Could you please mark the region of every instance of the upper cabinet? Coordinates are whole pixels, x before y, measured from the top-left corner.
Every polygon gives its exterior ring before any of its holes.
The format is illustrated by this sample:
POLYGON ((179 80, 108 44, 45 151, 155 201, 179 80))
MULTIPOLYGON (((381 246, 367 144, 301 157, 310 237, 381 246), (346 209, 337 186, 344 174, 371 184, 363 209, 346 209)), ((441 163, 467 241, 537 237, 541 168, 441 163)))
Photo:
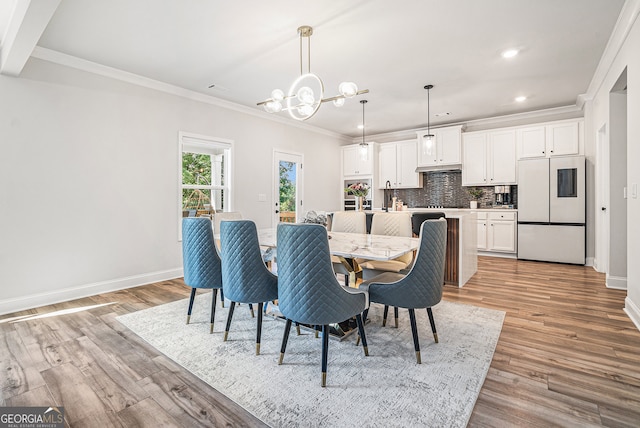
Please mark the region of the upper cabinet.
POLYGON ((380 188, 415 188, 422 187, 422 175, 415 172, 417 165, 417 140, 407 140, 392 143, 380 144, 378 153, 379 165, 378 183, 380 188))
POLYGON ((360 144, 345 146, 342 149, 342 166, 343 176, 347 177, 351 176, 372 175, 374 171, 374 143, 367 143, 367 147, 365 151, 360 144))
POLYGON ((540 158, 557 156, 576 155, 581 154, 581 147, 582 119, 573 119, 575 120, 553 122, 526 127, 517 128, 518 152, 518 159, 533 158, 540 158))
POLYGON ((422 167, 435 167, 461 164, 461 134, 462 126, 455 126, 444 128, 432 129, 431 132, 434 136, 434 144, 429 148, 424 145, 424 135, 428 132, 424 131, 417 132, 418 142, 418 157, 417 166, 422 167))
POLYGON ((482 186, 516 184, 516 131, 512 129, 505 130, 487 131, 467 133, 463 135, 462 186, 477 185, 482 186))

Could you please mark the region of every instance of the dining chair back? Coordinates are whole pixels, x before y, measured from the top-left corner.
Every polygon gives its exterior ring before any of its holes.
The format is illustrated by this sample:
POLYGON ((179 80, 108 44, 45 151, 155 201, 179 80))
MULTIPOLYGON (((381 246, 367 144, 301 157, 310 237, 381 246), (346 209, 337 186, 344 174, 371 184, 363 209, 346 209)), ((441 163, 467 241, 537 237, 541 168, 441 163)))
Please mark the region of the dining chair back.
POLYGON ((447 221, 442 218, 437 220, 428 220, 422 223, 420 233, 420 242, 415 261, 411 269, 406 275, 390 272, 383 273, 363 283, 360 287, 369 292, 370 301, 389 306, 405 308, 409 311, 417 362, 421 364, 420 351, 415 316, 415 308, 426 308, 434 336, 434 340, 438 343, 438 338, 431 308, 441 301, 443 290, 447 232, 447 221))
POLYGON ((281 350, 280 365, 283 359, 291 323, 296 322, 313 326, 322 325, 323 346, 322 355, 322 386, 326 385, 329 325, 347 320, 355 316, 363 343, 364 353, 368 355, 366 340, 361 314, 368 306, 367 293, 357 289, 341 286, 336 280, 331 263, 327 231, 325 227, 315 224, 279 224, 277 230, 278 254, 278 302, 279 310, 287 320, 281 350))
POLYGON ((236 303, 246 303, 251 304, 258 303, 258 320, 256 344, 256 356, 260 351, 260 345, 263 311, 263 304, 278 298, 277 276, 269 271, 262 260, 255 223, 249 220, 236 220, 232 221, 222 221, 220 226, 221 238, 222 280, 225 297, 231 301, 225 331, 224 340, 227 340, 234 309, 236 303))
MULTIPOLYGON (((364 212, 356 211, 340 211, 333 213, 331 224, 331 232, 340 232, 357 233, 366 234, 366 216, 364 212)), ((335 274, 339 274, 344 275, 344 285, 349 285, 349 276, 354 270, 352 261, 340 258, 336 256, 331 256, 332 264, 335 274)))
POLYGON ((417 212, 412 214, 411 218, 412 226, 412 232, 415 237, 418 237, 420 233, 420 228, 423 222, 427 220, 437 219, 445 217, 445 212, 417 212))
POLYGON ((210 324, 210 333, 213 329, 217 291, 222 288, 221 261, 214 242, 210 218, 202 217, 184 217, 182 221, 182 241, 184 281, 191 289, 187 318, 187 325, 190 321, 192 310, 197 289, 212 289, 212 304, 210 324))

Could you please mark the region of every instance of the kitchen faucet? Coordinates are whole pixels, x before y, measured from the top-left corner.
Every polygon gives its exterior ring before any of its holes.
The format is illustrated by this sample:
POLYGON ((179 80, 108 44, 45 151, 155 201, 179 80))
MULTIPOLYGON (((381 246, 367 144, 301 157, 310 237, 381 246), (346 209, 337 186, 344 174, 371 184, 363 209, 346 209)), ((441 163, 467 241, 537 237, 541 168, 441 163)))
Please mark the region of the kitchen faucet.
POLYGON ((385 184, 385 187, 383 193, 383 210, 388 212, 387 202, 388 196, 388 192, 386 191, 391 189, 391 184, 389 180, 387 180, 385 184))

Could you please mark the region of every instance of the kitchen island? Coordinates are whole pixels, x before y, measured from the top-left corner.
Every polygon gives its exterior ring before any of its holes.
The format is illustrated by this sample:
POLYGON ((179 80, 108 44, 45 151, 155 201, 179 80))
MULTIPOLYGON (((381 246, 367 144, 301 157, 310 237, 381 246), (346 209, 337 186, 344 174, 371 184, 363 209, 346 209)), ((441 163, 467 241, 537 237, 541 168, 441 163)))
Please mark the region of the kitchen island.
MULTIPOLYGON (((476 211, 467 209, 453 209, 409 208, 408 211, 398 211, 397 213, 404 213, 443 212, 447 221, 447 242, 445 268, 445 283, 455 285, 459 287, 463 287, 477 271, 477 257, 478 253, 477 248, 477 215, 476 211)), ((370 216, 382 210, 365 211, 370 225, 370 216)))

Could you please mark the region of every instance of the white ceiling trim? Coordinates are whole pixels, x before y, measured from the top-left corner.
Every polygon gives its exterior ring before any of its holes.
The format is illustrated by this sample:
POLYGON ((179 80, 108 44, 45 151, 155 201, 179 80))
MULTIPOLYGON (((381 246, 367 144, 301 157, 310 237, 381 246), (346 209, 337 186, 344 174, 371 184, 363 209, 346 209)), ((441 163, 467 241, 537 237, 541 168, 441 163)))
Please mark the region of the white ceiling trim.
POLYGON ((2 41, 2 48, 0 52, 0 74, 15 76, 19 75, 56 10, 61 0, 22 0, 16 2, 2 41))
POLYGON ((344 141, 350 141, 350 137, 305 123, 292 120, 281 116, 270 114, 258 109, 251 108, 235 103, 159 81, 118 69, 93 62, 39 46, 36 46, 31 55, 32 57, 83 71, 122 81, 128 83, 167 93, 184 98, 220 107, 294 127, 321 134, 344 141))
POLYGON ((626 0, 603 53, 586 93, 578 96, 577 105, 582 108, 585 102, 593 99, 598 91, 599 91, 617 56, 628 36, 640 13, 640 0, 626 0))

